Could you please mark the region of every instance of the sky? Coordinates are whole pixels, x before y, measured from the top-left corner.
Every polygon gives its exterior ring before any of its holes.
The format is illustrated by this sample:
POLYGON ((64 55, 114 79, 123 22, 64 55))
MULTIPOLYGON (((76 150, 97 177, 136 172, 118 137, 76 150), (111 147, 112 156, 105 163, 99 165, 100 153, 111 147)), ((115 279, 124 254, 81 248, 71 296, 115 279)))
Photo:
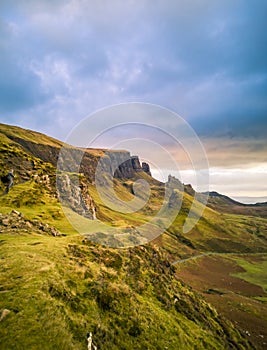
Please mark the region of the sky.
MULTIPOLYGON (((91 0, 0 0, 0 121, 39 131, 63 140, 80 121, 98 110, 118 103, 139 102, 155 104, 173 111, 185 119, 198 135, 206 150, 210 166, 210 188, 234 197, 267 197, 267 6, 266 0, 249 1, 245 0, 91 0)), ((183 174, 188 182, 195 182, 186 168, 183 174)))

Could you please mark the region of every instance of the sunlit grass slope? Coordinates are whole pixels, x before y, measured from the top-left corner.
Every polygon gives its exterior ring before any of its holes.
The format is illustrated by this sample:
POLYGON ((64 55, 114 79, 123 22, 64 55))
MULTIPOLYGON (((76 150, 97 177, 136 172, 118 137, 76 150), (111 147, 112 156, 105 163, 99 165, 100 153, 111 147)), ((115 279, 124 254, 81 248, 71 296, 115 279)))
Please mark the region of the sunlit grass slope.
POLYGON ((128 250, 105 249, 91 244, 78 237, 52 237, 40 235, 37 231, 30 234, 20 234, 13 232, 1 234, 1 244, 0 249, 2 261, 1 266, 1 308, 11 311, 1 322, 1 349, 86 349, 86 331, 92 331, 99 349, 179 349, 224 349, 230 345, 239 349, 248 349, 249 345, 243 340, 234 327, 218 316, 216 312, 191 290, 174 278, 174 270, 164 258, 163 253, 157 248, 147 246, 128 250))

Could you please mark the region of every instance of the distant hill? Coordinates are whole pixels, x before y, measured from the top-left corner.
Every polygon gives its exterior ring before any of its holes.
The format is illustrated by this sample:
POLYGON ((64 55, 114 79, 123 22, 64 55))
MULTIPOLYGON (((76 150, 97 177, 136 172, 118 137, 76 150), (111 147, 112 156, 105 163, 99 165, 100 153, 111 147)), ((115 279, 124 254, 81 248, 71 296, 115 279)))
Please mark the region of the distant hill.
POLYGON ((237 201, 242 203, 249 204, 258 204, 267 203, 267 196, 259 196, 255 197, 249 196, 234 196, 233 198, 237 201))
POLYGON ((229 197, 214 191, 212 191, 207 193, 208 192, 202 193, 206 195, 209 194, 208 206, 211 208, 221 212, 246 215, 258 216, 266 218, 267 216, 267 202, 252 204, 248 204, 239 202, 229 197))
POLYGON ((267 204, 267 202, 258 202, 254 204, 250 203, 243 203, 242 201, 238 201, 233 199, 230 197, 219 193, 215 191, 211 191, 209 192, 204 192, 203 194, 207 195, 207 194, 211 197, 216 197, 224 199, 227 202, 231 203, 235 205, 246 206, 252 207, 259 206, 266 206, 267 204))
POLYGON ((209 195, 209 197, 214 197, 219 198, 221 199, 225 201, 223 202, 227 202, 235 205, 242 205, 240 206, 246 205, 240 202, 236 201, 233 199, 225 195, 219 193, 215 191, 211 191, 209 192, 205 192, 202 194, 209 195))

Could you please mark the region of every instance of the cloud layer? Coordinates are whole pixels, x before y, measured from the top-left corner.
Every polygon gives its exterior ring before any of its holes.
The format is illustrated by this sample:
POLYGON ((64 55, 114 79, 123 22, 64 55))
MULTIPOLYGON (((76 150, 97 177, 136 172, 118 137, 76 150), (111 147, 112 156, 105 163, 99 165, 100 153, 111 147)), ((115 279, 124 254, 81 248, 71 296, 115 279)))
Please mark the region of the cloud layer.
POLYGON ((251 4, 245 0, 212 2, 207 0, 187 1, 129 1, 116 0, 111 2, 102 0, 98 2, 81 0, 55 1, 1 1, 1 48, 0 105, 2 118, 16 122, 18 117, 22 123, 53 130, 52 122, 61 127, 61 136, 80 119, 97 109, 114 103, 130 101, 142 101, 156 103, 172 109, 190 121, 197 130, 204 134, 214 133, 219 134, 231 133, 241 135, 249 132, 258 133, 266 132, 267 88, 267 54, 266 19, 267 4, 264 0, 251 4), (69 122, 62 125, 62 117, 69 122))

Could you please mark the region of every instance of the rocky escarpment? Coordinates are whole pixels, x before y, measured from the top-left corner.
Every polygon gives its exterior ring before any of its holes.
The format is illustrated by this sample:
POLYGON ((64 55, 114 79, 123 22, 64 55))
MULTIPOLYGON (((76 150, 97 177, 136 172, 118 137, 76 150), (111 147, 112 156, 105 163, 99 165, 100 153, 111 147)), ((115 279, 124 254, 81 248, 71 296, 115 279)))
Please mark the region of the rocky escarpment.
POLYGON ((66 171, 83 173, 89 182, 94 182, 96 176, 106 174, 119 179, 132 179, 137 173, 144 172, 151 176, 149 165, 145 163, 140 164, 139 156, 131 156, 129 151, 105 150, 88 149, 82 150, 69 148, 62 151, 59 160, 57 164, 59 169, 66 171))
POLYGON ((57 182, 58 196, 62 203, 70 207, 74 211, 83 216, 93 220, 96 219, 96 209, 92 198, 89 193, 87 183, 81 179, 78 175, 73 174, 71 175, 63 174, 57 176, 57 182))
MULTIPOLYGON (((148 164, 143 162, 141 166, 139 158, 138 156, 130 156, 130 152, 124 152, 123 156, 127 158, 126 160, 120 163, 116 159, 116 163, 119 163, 118 167, 117 168, 114 173, 114 177, 117 178, 131 178, 133 177, 135 173, 144 172, 151 176, 150 168, 148 164)), ((116 158, 118 157, 118 154, 116 154, 116 158)))
POLYGON ((181 181, 175 177, 171 175, 168 176, 168 181, 166 183, 166 187, 171 190, 177 189, 178 190, 183 191, 183 185, 181 181))
POLYGON ((55 166, 56 166, 59 152, 60 150, 60 146, 56 147, 57 146, 52 146, 48 144, 44 145, 44 144, 34 142, 17 137, 13 136, 9 136, 9 138, 17 143, 22 146, 25 151, 31 154, 35 157, 40 159, 45 162, 50 163, 55 166))
POLYGON ((99 149, 85 149, 66 146, 63 150, 60 143, 57 145, 53 145, 34 142, 10 135, 7 135, 10 139, 18 144, 28 153, 44 162, 49 163, 63 171, 83 173, 89 182, 94 182, 96 170, 97 168, 113 177, 121 179, 124 178, 128 179, 133 178, 136 173, 140 172, 144 172, 151 176, 150 166, 144 162, 141 164, 138 156, 131 156, 129 151, 123 151, 99 149))
POLYGON ((170 175, 168 176, 168 180, 166 183, 166 188, 170 190, 178 190, 182 192, 188 193, 189 195, 194 196, 195 194, 195 192, 193 188, 190 184, 185 184, 183 183, 178 179, 174 176, 170 175))
POLYGON ((149 175, 152 176, 150 169, 150 167, 148 163, 144 162, 142 162, 142 170, 149 175))

